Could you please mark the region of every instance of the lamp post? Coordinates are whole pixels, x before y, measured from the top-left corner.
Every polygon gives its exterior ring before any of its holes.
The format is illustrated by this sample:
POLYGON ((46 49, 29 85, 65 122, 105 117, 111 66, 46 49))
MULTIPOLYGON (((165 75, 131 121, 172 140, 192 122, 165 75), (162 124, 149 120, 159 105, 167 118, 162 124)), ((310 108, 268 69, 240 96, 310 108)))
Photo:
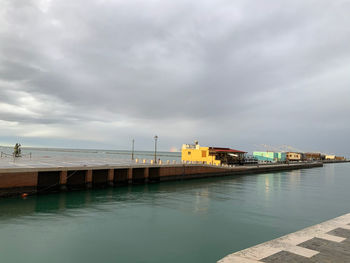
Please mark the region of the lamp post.
POLYGON ((156 135, 154 136, 155 144, 154 158, 154 162, 157 163, 157 142, 158 136, 156 135))
POLYGON ((132 154, 131 159, 134 160, 134 141, 136 140, 132 139, 132 154))

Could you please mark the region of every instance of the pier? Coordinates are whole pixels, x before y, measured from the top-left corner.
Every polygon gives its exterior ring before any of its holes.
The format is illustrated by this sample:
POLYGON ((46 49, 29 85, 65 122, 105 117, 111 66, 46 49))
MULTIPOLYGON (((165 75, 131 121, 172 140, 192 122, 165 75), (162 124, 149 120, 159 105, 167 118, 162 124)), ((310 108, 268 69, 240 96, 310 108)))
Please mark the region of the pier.
POLYGON ((330 262, 335 263, 346 262, 350 262, 350 213, 331 220, 312 226, 276 239, 258 245, 229 255, 217 262, 220 263, 257 263, 261 262, 270 263, 290 263, 294 262, 307 263, 317 263, 330 262))
POLYGON ((4 161, 0 162, 0 197, 25 194, 26 195, 63 191, 107 187, 113 187, 125 185, 136 184, 156 183, 164 181, 194 179, 219 176, 227 176, 258 173, 271 172, 318 167, 322 167, 323 163, 303 163, 253 166, 220 166, 200 164, 155 164, 123 162, 110 159, 89 160, 85 159, 26 159, 15 161, 4 161))

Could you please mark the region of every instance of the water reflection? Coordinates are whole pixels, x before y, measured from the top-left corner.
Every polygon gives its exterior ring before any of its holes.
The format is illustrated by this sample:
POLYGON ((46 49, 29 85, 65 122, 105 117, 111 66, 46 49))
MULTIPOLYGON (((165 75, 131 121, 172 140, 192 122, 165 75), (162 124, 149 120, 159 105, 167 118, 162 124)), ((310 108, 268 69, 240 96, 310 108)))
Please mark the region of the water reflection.
POLYGON ((334 165, 329 165, 322 169, 297 170, 279 173, 270 173, 253 175, 233 176, 218 178, 213 178, 185 181, 170 182, 144 185, 130 186, 54 194, 38 196, 31 196, 26 199, 14 198, 0 200, 0 222, 10 218, 18 218, 34 214, 58 214, 64 216, 78 215, 86 210, 107 212, 117 209, 123 209, 132 206, 138 206, 143 205, 155 207, 161 207, 180 211, 196 213, 208 213, 210 209, 216 208, 212 206, 213 201, 218 202, 234 202, 240 205, 244 205, 249 201, 255 206, 261 205, 270 207, 276 198, 280 198, 287 194, 286 190, 291 191, 298 191, 300 187, 303 189, 309 189, 314 186, 313 180, 321 181, 319 173, 323 171, 327 174, 325 183, 334 182, 335 174, 334 165), (317 175, 317 178, 312 177, 313 173, 317 175), (308 178, 307 182, 304 178, 308 178))
POLYGON ((268 176, 266 176, 265 179, 265 193, 268 194, 270 189, 269 190, 270 185, 270 181, 268 176))
POLYGON ((300 186, 301 176, 302 170, 293 170, 289 172, 290 176, 288 176, 289 180, 290 187, 292 187, 293 188, 298 186, 299 184, 300 186))
POLYGON ((231 199, 225 194, 230 184, 242 185, 240 182, 244 180, 244 176, 237 176, 233 177, 213 178, 187 181, 173 182, 154 184, 129 186, 101 189, 87 190, 72 192, 65 192, 54 194, 31 196, 25 199, 18 198, 0 199, 0 220, 25 216, 32 214, 45 213, 69 214, 69 210, 90 209, 94 209, 100 211, 109 211, 117 203, 121 209, 122 207, 143 204, 147 204, 171 208, 178 207, 181 202, 191 196, 195 196, 192 208, 188 206, 181 207, 186 210, 192 210, 196 212, 204 212, 208 210, 210 198, 220 200, 231 199), (211 191, 217 192, 217 196, 211 197, 211 191), (228 182, 227 186, 224 182, 228 182))
POLYGON ((196 195, 196 200, 194 203, 194 210, 196 213, 203 212, 201 213, 208 211, 209 205, 210 205, 209 190, 208 188, 204 188, 204 189, 199 190, 196 195))
MULTIPOLYGON (((182 199, 186 199, 191 195, 195 196, 192 209, 197 212, 207 210, 209 206, 210 192, 214 191, 218 193, 211 198, 222 200, 233 198, 226 194, 229 186, 221 183, 226 181, 230 184, 237 184, 238 188, 243 185, 239 182, 245 179, 241 177, 236 178, 222 178, 183 182, 174 182, 135 186, 130 186, 97 190, 92 190, 35 196, 31 196, 26 199, 14 198, 0 200, 0 220, 7 218, 11 218, 25 216, 36 213, 66 213, 73 209, 93 209, 107 211, 111 209, 111 205, 118 204, 122 206, 126 206, 148 203, 154 206, 161 206, 171 208, 178 206, 182 199), (220 183, 220 187, 216 186, 220 183)), ((191 209, 187 206, 183 206, 183 209, 191 209)))

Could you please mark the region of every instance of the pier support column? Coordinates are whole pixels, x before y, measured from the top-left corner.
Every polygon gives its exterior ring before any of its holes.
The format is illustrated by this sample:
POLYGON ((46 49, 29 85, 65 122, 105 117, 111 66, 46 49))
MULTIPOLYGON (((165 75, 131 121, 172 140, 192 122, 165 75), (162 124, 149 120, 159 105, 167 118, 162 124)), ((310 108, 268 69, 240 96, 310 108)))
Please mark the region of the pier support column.
POLYGON ((68 171, 64 170, 60 172, 60 190, 62 191, 66 191, 67 189, 67 172, 68 171))
POLYGON ((86 171, 85 180, 86 188, 90 189, 91 187, 92 189, 92 170, 88 170, 86 171))
POLYGON ((149 168, 147 168, 149 167, 145 168, 144 173, 144 182, 147 183, 148 183, 149 179, 149 168))
POLYGON ((108 172, 107 182, 108 186, 114 186, 114 169, 109 169, 108 172))
POLYGON ((133 168, 129 168, 128 171, 128 184, 132 184, 133 172, 133 168))

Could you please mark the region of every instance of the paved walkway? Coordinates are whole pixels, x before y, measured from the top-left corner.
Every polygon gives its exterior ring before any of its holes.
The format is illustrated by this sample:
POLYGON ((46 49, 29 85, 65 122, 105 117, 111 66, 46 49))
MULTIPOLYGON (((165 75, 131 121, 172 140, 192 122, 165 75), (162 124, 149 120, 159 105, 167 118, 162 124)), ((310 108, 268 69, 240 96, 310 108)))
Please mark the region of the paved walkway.
POLYGON ((0 158, 0 169, 23 168, 36 168, 59 167, 65 167, 88 166, 94 166, 109 165, 113 166, 126 165, 130 165, 132 164, 131 160, 127 159, 121 159, 110 157, 111 158, 75 157, 71 156, 41 157, 35 157, 29 158, 28 156, 19 158, 6 157, 0 158))
POLYGON ((325 222, 302 230, 258 245, 229 255, 217 262, 219 263, 257 263, 259 262, 274 263, 346 263, 350 262, 350 213, 325 222))

